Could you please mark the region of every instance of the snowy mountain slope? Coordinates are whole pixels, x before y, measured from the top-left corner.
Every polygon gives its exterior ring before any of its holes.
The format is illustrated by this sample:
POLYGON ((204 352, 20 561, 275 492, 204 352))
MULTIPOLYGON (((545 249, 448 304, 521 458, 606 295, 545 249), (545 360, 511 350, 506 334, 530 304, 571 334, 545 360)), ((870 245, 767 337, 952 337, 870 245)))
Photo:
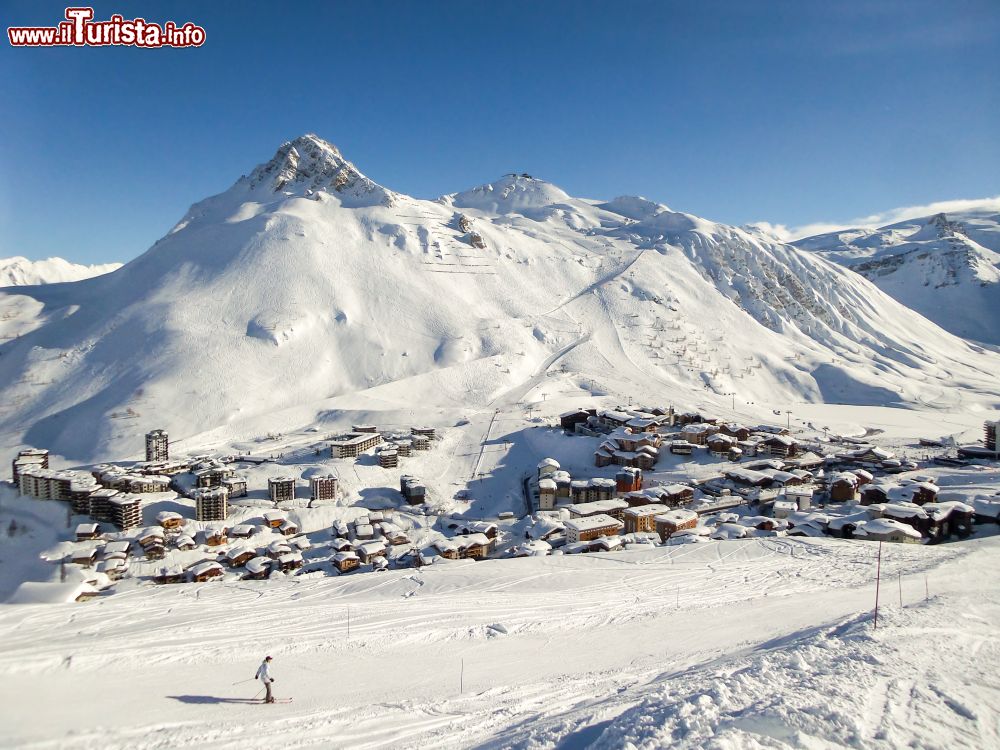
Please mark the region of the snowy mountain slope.
POLYGON ((75 264, 58 257, 49 258, 45 260, 33 261, 19 256, 8 258, 0 258, 0 287, 45 284, 74 281, 109 273, 122 266, 118 263, 87 265, 75 264))
POLYGON ((877 229, 851 229, 803 239, 795 243, 798 247, 818 253, 863 275, 885 292, 956 335, 991 344, 1000 344, 1000 232, 1000 214, 988 211, 969 211, 952 214, 941 214, 900 222, 877 229))
POLYGON ((345 407, 389 422, 430 421, 440 424, 544 399, 540 385, 564 395, 602 393, 683 404, 702 397, 726 404, 734 391, 763 413, 795 401, 990 407, 1000 399, 999 356, 969 345, 896 302, 859 276, 801 250, 631 197, 604 203, 573 198, 549 183, 518 174, 433 201, 414 199, 378 185, 314 135, 283 145, 275 156, 223 193, 196 204, 166 237, 114 274, 69 284, 17 290, 41 309, 45 324, 0 347, 0 445, 30 442, 80 460, 135 454, 145 430, 162 426, 192 447, 206 440, 235 439, 317 421, 338 425, 345 407))

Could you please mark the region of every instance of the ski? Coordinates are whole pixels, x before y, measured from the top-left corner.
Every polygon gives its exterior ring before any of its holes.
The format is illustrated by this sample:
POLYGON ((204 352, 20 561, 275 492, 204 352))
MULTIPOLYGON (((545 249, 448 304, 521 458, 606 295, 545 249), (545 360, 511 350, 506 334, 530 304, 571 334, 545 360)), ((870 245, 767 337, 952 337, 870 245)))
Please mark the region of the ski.
MULTIPOLYGON (((274 703, 291 703, 293 699, 291 698, 277 698, 272 701, 274 703)), ((265 704, 268 702, 264 699, 260 699, 255 701, 257 703, 265 704)))

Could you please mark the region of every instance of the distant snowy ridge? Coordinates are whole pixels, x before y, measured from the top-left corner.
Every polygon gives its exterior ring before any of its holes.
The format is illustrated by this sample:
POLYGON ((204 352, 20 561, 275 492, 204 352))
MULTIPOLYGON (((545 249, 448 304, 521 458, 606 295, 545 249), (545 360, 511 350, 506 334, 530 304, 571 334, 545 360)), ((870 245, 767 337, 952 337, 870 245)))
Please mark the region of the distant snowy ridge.
POLYGON ((876 229, 848 229, 798 240, 793 244, 839 263, 863 275, 885 292, 956 335, 991 344, 1000 344, 1000 213, 983 210, 934 215, 895 223, 876 229))
POLYGON ((16 256, 10 258, 0 259, 0 287, 32 285, 76 281, 109 273, 120 268, 122 264, 118 263, 91 265, 83 265, 75 264, 55 256, 44 260, 32 261, 24 257, 16 256))
POLYGON ((68 285, 19 289, 25 317, 44 310, 44 318, 15 330, 0 347, 0 445, 32 443, 81 460, 134 454, 145 430, 161 426, 182 439, 213 432, 213 439, 243 437, 320 420, 336 422, 343 409, 417 416, 435 423, 542 399, 539 386, 584 398, 596 393, 633 394, 651 403, 727 402, 732 393, 767 410, 801 401, 953 407, 960 403, 1000 403, 1000 356, 969 345, 887 296, 863 278, 811 252, 634 196, 606 201, 580 199, 541 179, 518 173, 434 200, 419 200, 385 188, 364 175, 333 146, 310 134, 281 145, 276 154, 226 191, 195 204, 171 232, 116 273, 68 285))

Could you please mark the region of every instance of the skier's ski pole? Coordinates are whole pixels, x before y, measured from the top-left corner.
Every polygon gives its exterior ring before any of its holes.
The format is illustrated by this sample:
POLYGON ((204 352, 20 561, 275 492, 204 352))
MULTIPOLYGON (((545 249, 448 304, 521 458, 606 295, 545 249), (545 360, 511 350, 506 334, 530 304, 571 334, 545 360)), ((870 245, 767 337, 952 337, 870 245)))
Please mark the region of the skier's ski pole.
POLYGON ((248 678, 248 679, 232 683, 233 686, 242 684, 251 681, 255 680, 257 678, 248 678))

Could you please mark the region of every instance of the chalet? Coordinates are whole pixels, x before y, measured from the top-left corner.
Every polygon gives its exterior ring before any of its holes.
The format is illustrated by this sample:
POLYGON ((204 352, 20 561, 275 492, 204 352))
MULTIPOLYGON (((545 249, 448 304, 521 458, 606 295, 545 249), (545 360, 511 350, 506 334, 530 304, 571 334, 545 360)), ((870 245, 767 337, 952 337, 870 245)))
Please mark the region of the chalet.
POLYGON ((586 423, 589 417, 596 415, 596 410, 591 411, 580 409, 563 412, 560 416, 560 425, 564 430, 573 431, 578 423, 586 423))
POLYGON ((787 435, 775 434, 777 435, 771 435, 761 441, 758 447, 758 452, 763 452, 770 455, 790 458, 795 456, 799 451, 799 445, 795 439, 787 435))
POLYGON ((275 540, 268 544, 265 550, 265 554, 270 558, 275 560, 283 555, 293 551, 288 543, 282 540, 275 540))
POLYGON ((864 522, 859 522, 853 532, 854 537, 874 541, 905 543, 920 543, 922 539, 921 533, 909 525, 890 518, 878 518, 864 522))
POLYGON ((227 564, 231 567, 240 567, 244 565, 252 559, 258 556, 253 548, 238 546, 227 551, 225 555, 227 564))
POLYGON ((345 538, 339 538, 339 537, 332 540, 329 544, 330 548, 338 552, 354 550, 352 543, 345 538))
POLYGON ((657 419, 646 417, 636 416, 624 424, 629 429, 634 433, 645 432, 656 432, 660 424, 657 419))
POLYGON ((696 528, 698 517, 695 511, 676 509, 660 513, 654 516, 655 531, 659 535, 661 542, 665 542, 675 533, 682 530, 696 528))
POLYGON ((495 523, 484 521, 474 521, 459 527, 461 534, 475 534, 480 533, 485 535, 490 539, 497 539, 499 528, 495 523))
POLYGON ((97 548, 92 546, 80 547, 69 554, 68 559, 72 563, 86 567, 90 567, 94 565, 97 559, 97 548))
POLYGON ((386 555, 386 546, 384 542, 380 541, 370 541, 357 545, 355 550, 362 564, 367 564, 371 562, 374 557, 386 555))
POLYGON ((336 537, 346 539, 349 535, 349 528, 347 523, 342 520, 336 520, 332 526, 331 533, 336 537))
POLYGON ((378 445, 383 440, 378 432, 352 432, 338 438, 330 444, 331 458, 355 458, 378 445))
POLYGON ((648 470, 653 468, 659 456, 659 448, 662 438, 658 433, 632 433, 626 430, 614 430, 599 447, 595 454, 595 465, 604 466, 615 464, 622 466, 635 467, 648 470))
POLYGON ((146 547, 153 544, 158 544, 162 545, 164 541, 164 530, 160 527, 152 527, 140 533, 137 540, 142 547, 146 547))
POLYGON ((360 521, 355 524, 354 535, 357 540, 370 540, 374 538, 375 534, 374 527, 368 523, 361 523, 360 521))
POLYGON ((360 559, 358 555, 351 551, 342 551, 335 554, 333 558, 333 564, 340 573, 346 573, 359 567, 360 563, 360 559))
POLYGON ((195 488, 190 493, 196 503, 196 520, 201 521, 224 521, 228 515, 228 506, 229 494, 228 489, 222 486, 213 487, 195 488))
POLYGON ((270 500, 276 504, 280 502, 294 500, 295 496, 295 481, 292 477, 283 476, 281 477, 273 477, 268 479, 268 488, 270 500))
POLYGON ((744 441, 748 440, 751 434, 751 430, 747 427, 736 423, 726 423, 719 426, 720 433, 734 438, 738 441, 744 441))
POLYGON ((859 468, 851 471, 851 472, 857 479, 857 483, 859 488, 874 481, 874 475, 870 472, 864 469, 859 468))
POLYGON ((223 527, 222 528, 208 529, 204 530, 204 543, 208 546, 220 546, 228 543, 227 529, 223 527))
POLYGON ((96 568, 97 572, 105 574, 112 580, 119 580, 128 572, 129 564, 127 560, 116 557, 108 559, 105 559, 98 563, 96 568))
POLYGON ((760 440, 751 437, 750 439, 737 441, 736 447, 740 450, 743 457, 753 457, 757 456, 760 440))
POLYGON ((603 410, 596 415, 600 424, 608 428, 614 429, 623 427, 633 418, 632 415, 621 411, 607 410, 603 410))
POLYGON ((272 562, 270 558, 263 556, 256 556, 245 562, 245 573, 244 578, 251 580, 260 580, 268 577, 271 570, 272 562))
POLYGON ((726 478, 738 485, 754 487, 770 487, 774 481, 772 477, 768 474, 745 467, 738 468, 726 469, 723 474, 726 478))
POLYGON ((161 585, 183 583, 186 579, 186 574, 180 566, 162 567, 153 577, 153 583, 161 585))
POLYGON ((176 530, 182 527, 184 523, 184 519, 179 513, 171 511, 162 511, 157 514, 156 519, 162 528, 166 530, 176 530))
POLYGON ((607 552, 621 549, 623 545, 623 540, 618 536, 603 536, 589 541, 585 541, 569 544, 565 548, 565 553, 573 554, 576 553, 584 553, 607 552))
POLYGON ((297 550, 304 553, 313 547, 307 537, 303 536, 299 536, 289 540, 289 545, 292 547, 293 551, 297 550))
POLYGON ((727 457, 732 450, 736 448, 737 440, 733 437, 720 432, 710 436, 706 440, 706 445, 710 454, 719 457, 727 457))
POLYGON ((455 540, 451 539, 442 539, 434 542, 433 547, 443 559, 457 560, 461 558, 462 549, 461 544, 455 540))
POLYGON ((565 522, 567 541, 571 543, 592 540, 602 536, 617 536, 623 527, 622 522, 605 514, 599 514, 594 516, 572 519, 565 522))
POLYGON ((278 529, 287 517, 282 511, 274 510, 270 510, 263 513, 263 518, 266 525, 273 529, 278 529))
POLYGON ((166 554, 166 548, 162 541, 143 546, 144 555, 147 560, 159 560, 164 558, 166 554))
POLYGON ((696 412, 685 412, 677 415, 675 421, 677 425, 684 426, 691 424, 704 422, 703 421, 701 414, 696 412))
POLYGON ((100 534, 100 528, 98 524, 94 523, 82 523, 77 526, 75 532, 76 541, 81 541, 97 539, 100 534))
POLYGON ((400 529, 393 525, 383 524, 383 534, 387 542, 393 546, 405 545, 410 543, 409 537, 400 529))
POLYGON ((705 423, 692 423, 684 426, 681 431, 681 438, 690 443, 697 445, 706 445, 709 437, 719 431, 718 428, 713 425, 705 423))
POLYGON ((711 534, 710 538, 714 540, 724 540, 741 539, 746 537, 748 532, 748 528, 742 524, 731 522, 725 522, 717 525, 715 529, 711 534))
POLYGON ((214 561, 203 561, 193 565, 187 569, 188 578, 193 582, 203 582, 215 579, 223 578, 224 572, 222 565, 214 561))
POLYGON ((231 538, 242 539, 250 539, 257 531, 256 525, 248 524, 239 524, 229 529, 229 535, 231 538))
POLYGON ((635 533, 650 532, 655 530, 655 516, 670 511, 670 507, 657 503, 652 503, 644 505, 631 507, 623 511, 624 533, 635 533))
POLYGON ((858 477, 852 473, 844 472, 831 477, 829 481, 829 492, 830 500, 836 502, 851 502, 855 500, 859 483, 858 477))
POLYGON ((191 536, 184 534, 180 534, 174 541, 174 545, 178 550, 187 551, 195 549, 196 545, 194 540, 191 536))
POLYGON ((277 558, 274 565, 281 573, 288 573, 303 567, 304 561, 301 554, 297 552, 289 552, 277 558))
POLYGON ((670 443, 669 449, 671 454, 680 455, 692 455, 694 448, 694 444, 685 440, 675 440, 670 443))
POLYGON ((310 495, 313 500, 332 500, 336 498, 338 487, 338 477, 332 474, 314 476, 309 478, 310 495))
POLYGON ((280 525, 277 530, 283 535, 287 537, 298 533, 299 527, 292 521, 286 518, 280 525))
POLYGON ((621 522, 624 512, 629 506, 628 501, 621 499, 607 499, 571 505, 568 509, 571 518, 581 518, 604 514, 621 522))
POLYGON ((476 533, 456 538, 461 546, 461 557, 466 558, 480 560, 485 558, 493 552, 496 544, 495 540, 482 533, 476 533))

